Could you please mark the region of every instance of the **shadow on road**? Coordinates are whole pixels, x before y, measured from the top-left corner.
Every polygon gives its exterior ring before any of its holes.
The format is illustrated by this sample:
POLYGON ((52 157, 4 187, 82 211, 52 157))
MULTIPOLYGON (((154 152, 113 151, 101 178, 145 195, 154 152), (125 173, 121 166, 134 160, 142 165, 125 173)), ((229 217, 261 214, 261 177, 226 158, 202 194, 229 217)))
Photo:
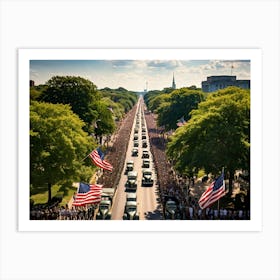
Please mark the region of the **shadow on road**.
POLYGON ((156 211, 151 212, 149 211, 144 213, 146 221, 147 220, 163 220, 163 216, 161 211, 158 209, 154 210, 156 211))

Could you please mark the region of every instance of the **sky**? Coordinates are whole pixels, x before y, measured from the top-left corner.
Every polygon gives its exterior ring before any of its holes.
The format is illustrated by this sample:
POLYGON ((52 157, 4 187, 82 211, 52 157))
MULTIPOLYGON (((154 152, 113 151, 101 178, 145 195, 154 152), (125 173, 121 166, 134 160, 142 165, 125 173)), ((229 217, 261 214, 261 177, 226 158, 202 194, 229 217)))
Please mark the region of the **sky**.
POLYGON ((132 91, 144 91, 144 89, 151 90, 161 90, 172 85, 173 73, 175 78, 176 88, 186 87, 194 85, 201 88, 201 82, 206 80, 208 76, 219 75, 233 75, 240 79, 250 79, 250 60, 30 60, 30 79, 35 81, 35 85, 44 84, 52 77, 57 75, 62 76, 79 76, 90 80, 100 89, 107 87, 114 89, 122 87, 132 91))

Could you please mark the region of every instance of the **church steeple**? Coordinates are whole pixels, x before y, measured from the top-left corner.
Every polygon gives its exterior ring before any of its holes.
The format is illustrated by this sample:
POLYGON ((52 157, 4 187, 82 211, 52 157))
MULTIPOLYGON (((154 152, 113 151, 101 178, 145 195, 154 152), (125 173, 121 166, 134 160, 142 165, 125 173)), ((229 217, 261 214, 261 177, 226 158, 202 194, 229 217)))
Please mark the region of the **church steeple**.
POLYGON ((174 76, 174 72, 173 71, 173 75, 172 88, 175 89, 176 89, 176 85, 174 76))

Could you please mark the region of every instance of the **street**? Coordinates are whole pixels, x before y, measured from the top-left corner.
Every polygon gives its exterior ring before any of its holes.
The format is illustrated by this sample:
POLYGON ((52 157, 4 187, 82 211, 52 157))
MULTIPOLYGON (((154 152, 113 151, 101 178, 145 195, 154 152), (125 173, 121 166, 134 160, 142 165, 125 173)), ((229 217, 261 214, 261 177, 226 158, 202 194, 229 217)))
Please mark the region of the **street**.
POLYGON ((138 101, 136 113, 134 117, 134 121, 128 144, 128 148, 126 152, 125 163, 115 195, 113 201, 112 210, 112 214, 111 219, 116 220, 122 220, 124 212, 126 201, 127 192, 125 186, 128 177, 125 173, 126 167, 126 163, 129 161, 133 161, 134 167, 133 171, 137 171, 138 174, 137 179, 137 186, 136 190, 137 200, 137 211, 139 215, 139 220, 158 220, 162 218, 161 207, 158 202, 158 198, 156 181, 157 181, 155 172, 153 159, 150 150, 149 135, 148 137, 146 122, 144 116, 144 102, 141 96, 138 101), (150 168, 152 171, 152 175, 154 182, 152 186, 142 186, 142 161, 143 163, 142 154, 143 150, 147 150, 149 155, 150 164, 150 168), (134 144, 134 134, 137 134, 138 136, 138 156, 132 156, 132 151, 134 144), (142 148, 142 134, 146 136, 147 148, 142 148), (139 133, 134 133, 134 130, 137 126, 136 122, 138 121, 139 133), (142 129, 146 131, 142 133, 142 129))

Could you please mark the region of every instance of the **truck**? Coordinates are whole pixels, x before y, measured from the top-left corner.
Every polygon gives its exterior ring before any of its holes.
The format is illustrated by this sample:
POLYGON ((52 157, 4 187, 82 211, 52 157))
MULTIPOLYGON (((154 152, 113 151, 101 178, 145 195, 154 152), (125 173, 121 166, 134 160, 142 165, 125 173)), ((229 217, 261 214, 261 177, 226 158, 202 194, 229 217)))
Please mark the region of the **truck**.
POLYGON ((164 199, 164 203, 163 208, 164 218, 172 220, 181 219, 181 213, 179 207, 179 202, 177 198, 173 196, 165 196, 164 199))
POLYGON ((99 204, 98 211, 96 215, 96 220, 110 220, 111 218, 111 214, 112 202, 115 190, 113 189, 115 188, 104 188, 102 189, 101 200, 99 204))
POLYGON ((153 186, 154 181, 153 180, 152 175, 152 171, 149 169, 143 169, 142 172, 142 186, 153 186))
POLYGON ((123 220, 139 220, 139 213, 137 211, 137 202, 135 201, 127 201, 125 207, 125 208, 123 216, 123 220))
POLYGON ((127 175, 128 175, 127 177, 127 181, 125 185, 127 191, 136 191, 137 187, 137 171, 129 171, 127 175))
POLYGON ((134 162, 132 160, 128 160, 130 161, 127 161, 126 165, 125 174, 128 174, 129 171, 133 171, 134 167, 134 162))

